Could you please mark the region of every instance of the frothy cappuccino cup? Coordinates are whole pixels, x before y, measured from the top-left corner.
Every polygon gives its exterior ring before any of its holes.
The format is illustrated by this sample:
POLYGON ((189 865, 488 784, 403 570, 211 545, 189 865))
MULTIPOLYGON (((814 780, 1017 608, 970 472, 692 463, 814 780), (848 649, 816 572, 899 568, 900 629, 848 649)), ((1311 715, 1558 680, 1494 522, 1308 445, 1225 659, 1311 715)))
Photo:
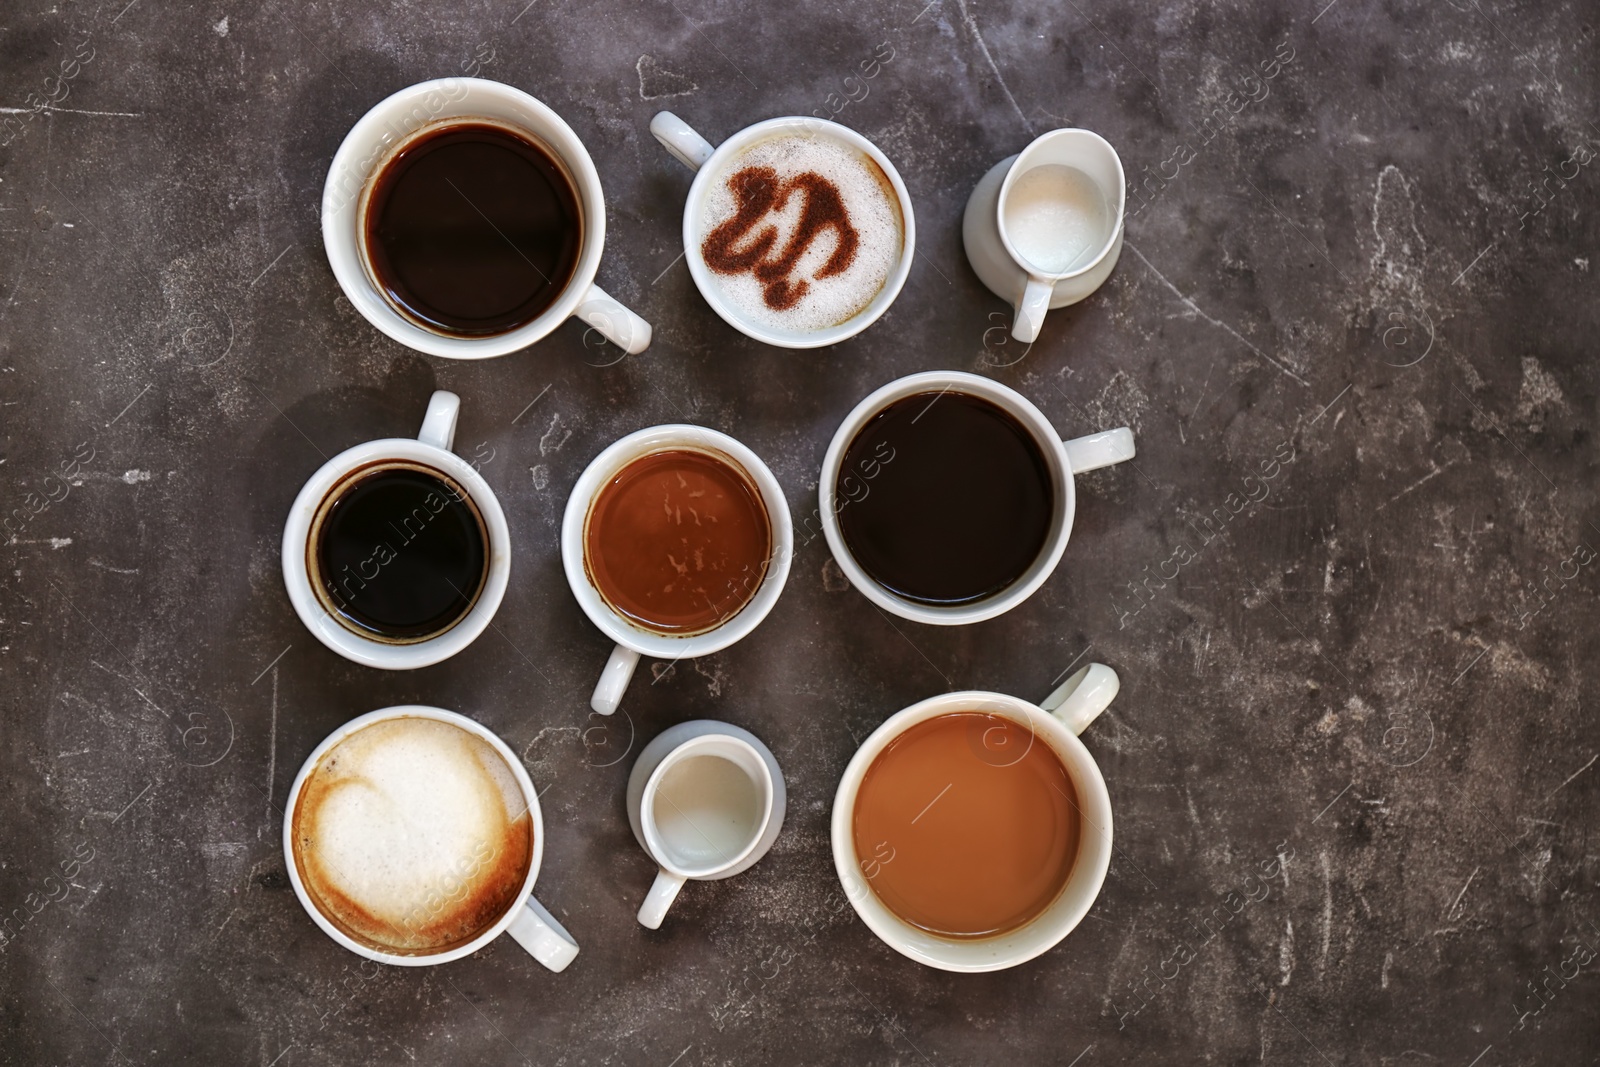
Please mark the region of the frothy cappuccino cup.
POLYGON ((651 121, 651 132, 673 156, 697 172, 687 198, 683 226, 686 259, 693 279, 710 306, 731 325, 757 340, 785 348, 818 348, 838 343, 869 327, 890 307, 906 280, 914 254, 915 228, 909 193, 887 156, 861 134, 830 121, 797 117, 771 119, 745 128, 715 148, 674 114, 662 111, 651 121))
POLYGON ((543 826, 536 790, 511 750, 494 734, 465 716, 432 707, 402 706, 372 712, 347 723, 314 749, 293 784, 286 809, 284 846, 287 869, 297 896, 317 925, 343 947, 378 962, 407 966, 439 964, 469 955, 506 931, 544 966, 560 972, 577 956, 578 946, 560 923, 531 896, 543 853, 543 826))

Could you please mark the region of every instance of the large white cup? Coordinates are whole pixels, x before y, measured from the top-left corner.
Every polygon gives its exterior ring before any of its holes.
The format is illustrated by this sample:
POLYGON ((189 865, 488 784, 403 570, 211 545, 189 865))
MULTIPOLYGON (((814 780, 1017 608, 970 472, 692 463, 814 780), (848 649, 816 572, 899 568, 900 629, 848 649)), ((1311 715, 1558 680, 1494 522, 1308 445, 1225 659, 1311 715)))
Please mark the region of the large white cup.
POLYGON ((818 490, 824 532, 834 559, 853 585, 879 607, 909 620, 937 625, 960 625, 992 618, 1012 609, 1033 594, 1053 572, 1066 548, 1075 516, 1074 475, 1129 460, 1135 456, 1134 438, 1128 428, 1111 429, 1064 442, 1043 413, 1022 395, 997 381, 968 373, 936 371, 911 375, 888 383, 865 398, 842 422, 825 455, 818 490), (930 605, 908 600, 884 588, 864 570, 851 553, 842 531, 836 501, 841 485, 850 496, 856 483, 867 493, 872 485, 860 473, 841 470, 847 449, 860 431, 883 409, 907 396, 945 392, 965 394, 988 400, 1014 417, 1034 438, 1046 460, 1052 483, 1054 511, 1045 544, 1031 566, 1012 585, 982 600, 963 605, 930 605))
POLYGON ((292 506, 283 533, 282 563, 285 585, 296 614, 316 638, 333 651, 359 664, 391 670, 418 668, 440 662, 465 648, 489 625, 507 589, 510 564, 510 540, 506 519, 495 495, 478 471, 451 450, 460 406, 457 394, 438 390, 432 396, 418 437, 374 440, 353 447, 328 460, 303 486, 292 506), (313 522, 329 495, 360 469, 388 461, 403 461, 432 469, 464 489, 483 520, 487 539, 488 573, 477 599, 467 614, 450 628, 421 642, 388 642, 354 632, 327 608, 312 587, 308 556, 316 548, 311 543, 313 522))
POLYGON ((594 284, 605 242, 606 206, 596 167, 579 137, 555 111, 525 92, 497 82, 473 78, 447 78, 410 85, 377 104, 353 126, 332 159, 322 198, 322 234, 330 266, 346 297, 367 320, 396 341, 428 354, 455 359, 479 359, 504 355, 526 348, 575 315, 632 355, 644 351, 651 339, 651 326, 594 284), (507 333, 481 337, 460 337, 425 328, 399 313, 374 284, 361 233, 367 194, 385 163, 414 139, 441 126, 475 119, 503 123, 541 144, 568 175, 581 207, 581 247, 572 278, 552 305, 535 320, 507 333))
POLYGON ((671 424, 642 429, 611 444, 596 457, 574 485, 564 513, 561 537, 562 560, 569 585, 586 615, 616 644, 590 700, 593 710, 606 716, 614 713, 642 655, 671 660, 709 655, 729 646, 751 633, 773 608, 785 584, 793 555, 793 524, 782 488, 764 462, 749 448, 725 434, 695 425, 671 424), (742 610, 713 629, 690 636, 669 636, 642 629, 611 608, 590 580, 584 560, 585 533, 591 507, 601 488, 626 466, 645 455, 673 449, 688 449, 708 453, 731 462, 745 473, 759 492, 770 522, 771 549, 762 583, 742 610))
POLYGON ((563 971, 579 953, 578 945, 564 927, 531 894, 541 866, 544 843, 544 829, 538 795, 520 760, 498 736, 466 716, 434 707, 413 705, 385 708, 362 715, 341 726, 315 748, 305 762, 290 789, 285 808, 283 845, 288 874, 297 898, 316 924, 338 944, 366 958, 396 966, 426 966, 449 962, 470 955, 506 932, 541 964, 555 972, 563 971), (533 848, 524 884, 506 913, 468 943, 438 953, 404 956, 380 951, 352 939, 325 917, 309 896, 296 863, 293 845, 294 816, 304 784, 325 754, 355 732, 376 723, 399 718, 427 718, 452 725, 480 738, 499 754, 518 783, 532 823, 533 848))
POLYGON ((696 173, 686 201, 682 232, 689 271, 706 302, 728 323, 754 339, 778 347, 809 349, 834 345, 866 329, 889 309, 908 277, 915 251, 915 224, 909 194, 898 172, 879 148, 856 131, 830 121, 807 117, 773 118, 747 127, 714 146, 672 112, 660 112, 651 120, 650 131, 670 154, 696 173), (728 304, 702 255, 704 205, 726 164, 752 143, 779 135, 832 138, 856 149, 877 165, 893 187, 903 222, 903 239, 900 259, 875 297, 860 311, 842 323, 824 329, 801 331, 769 328, 751 321, 728 304))
POLYGON ((1126 189, 1122 162, 1108 141, 1088 129, 1061 129, 1041 135, 1021 152, 999 162, 981 178, 968 200, 963 219, 963 242, 969 262, 980 279, 993 293, 1014 305, 1013 337, 1022 342, 1036 341, 1047 311, 1082 301, 1105 282, 1117 262, 1123 242, 1126 189), (1074 167, 1088 175, 1105 198, 1109 216, 1103 233, 1088 252, 1061 272, 1044 272, 1020 254, 1006 221, 1006 206, 1016 182, 1032 168, 1052 164, 1074 167))
POLYGON ((1121 685, 1113 669, 1101 664, 1092 664, 1075 673, 1039 705, 999 693, 973 691, 951 693, 924 700, 893 715, 865 740, 849 763, 836 793, 831 820, 832 847, 836 870, 849 900, 863 921, 886 944, 919 963, 948 971, 979 972, 1006 969, 1036 957, 1063 940, 1087 914, 1105 881, 1112 850, 1112 815, 1109 794, 1100 770, 1078 735, 1112 702, 1121 685), (1078 792, 1083 827, 1078 855, 1060 895, 1045 911, 1020 928, 995 937, 962 941, 938 937, 901 919, 883 903, 870 886, 875 860, 858 856, 854 844, 853 822, 856 798, 867 770, 884 749, 913 726, 948 713, 974 711, 1004 716, 1028 730, 1033 741, 1047 744, 1065 767, 1078 792))
POLYGON ((711 720, 693 720, 670 727, 646 746, 635 763, 627 787, 627 807, 634 836, 660 869, 639 911, 637 920, 648 929, 657 929, 687 880, 720 880, 746 871, 764 856, 779 835, 787 808, 784 779, 773 754, 755 735, 737 726, 711 720), (706 757, 720 760, 745 777, 751 788, 734 803, 715 789, 711 776, 683 774, 672 790, 662 788, 674 769, 692 759, 706 757))

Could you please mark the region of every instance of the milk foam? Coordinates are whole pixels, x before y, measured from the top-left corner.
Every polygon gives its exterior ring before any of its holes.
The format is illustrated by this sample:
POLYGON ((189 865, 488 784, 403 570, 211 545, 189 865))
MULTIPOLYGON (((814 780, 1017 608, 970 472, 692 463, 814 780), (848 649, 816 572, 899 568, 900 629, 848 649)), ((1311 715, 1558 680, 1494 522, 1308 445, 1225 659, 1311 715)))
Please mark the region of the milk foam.
MULTIPOLYGON (((806 332, 841 324, 864 309, 882 289, 903 254, 903 218, 889 179, 876 163, 854 147, 825 134, 784 134, 757 142, 732 158, 713 179, 701 218, 700 241, 738 212, 738 200, 730 186, 732 176, 748 167, 771 167, 783 183, 808 172, 821 175, 835 185, 859 239, 853 261, 843 273, 823 278, 816 276, 840 243, 836 230, 825 230, 810 245, 788 276, 795 282, 805 281, 808 292, 792 308, 777 310, 767 304, 763 283, 752 273, 710 273, 725 300, 739 316, 761 327, 806 332)), ((769 227, 777 229, 772 259, 785 247, 799 224, 808 196, 795 190, 781 210, 771 212, 748 233, 744 247, 769 227)))
POLYGON ((524 796, 515 777, 499 753, 483 740, 451 724, 420 717, 383 721, 355 732, 324 756, 304 785, 295 813, 295 854, 304 880, 326 917, 350 934, 393 952, 437 951, 473 937, 503 914, 525 877, 532 843, 524 796))
POLYGON ((1018 177, 1009 191, 1003 211, 1008 234, 1018 253, 1043 274, 1063 274, 1085 262, 1104 244, 1109 234, 1111 213, 1104 194, 1094 179, 1078 168, 1057 164, 1047 164, 1031 168, 1018 177))

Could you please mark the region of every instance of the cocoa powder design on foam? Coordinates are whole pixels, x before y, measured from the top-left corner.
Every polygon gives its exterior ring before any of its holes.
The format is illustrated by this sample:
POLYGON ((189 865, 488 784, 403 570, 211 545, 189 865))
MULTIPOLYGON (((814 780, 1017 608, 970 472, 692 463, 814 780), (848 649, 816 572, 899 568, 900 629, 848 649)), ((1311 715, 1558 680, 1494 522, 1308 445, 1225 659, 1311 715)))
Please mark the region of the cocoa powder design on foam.
POLYGON ((810 170, 782 182, 773 167, 751 166, 739 170, 729 178, 729 187, 739 203, 735 214, 710 232, 702 245, 702 255, 710 269, 728 276, 750 271, 763 283, 763 301, 773 310, 787 310, 797 305, 811 287, 806 279, 791 279, 790 274, 814 241, 830 228, 836 232, 839 243, 816 275, 819 279, 843 274, 854 261, 859 239, 837 186, 824 176, 810 170), (769 214, 783 210, 797 191, 806 197, 800 220, 780 255, 769 259, 778 238, 777 227, 769 225, 742 247, 746 236, 769 214))

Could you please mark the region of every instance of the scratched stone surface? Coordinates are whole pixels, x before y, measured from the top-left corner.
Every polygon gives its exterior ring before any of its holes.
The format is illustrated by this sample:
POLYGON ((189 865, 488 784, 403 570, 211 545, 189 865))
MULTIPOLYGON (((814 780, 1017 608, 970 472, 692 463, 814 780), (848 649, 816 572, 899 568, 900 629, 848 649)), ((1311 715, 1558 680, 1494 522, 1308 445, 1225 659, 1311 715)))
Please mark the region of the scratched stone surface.
POLYGON ((1285 6, 961 0, 770 4, 747 0, 469 0, 449 5, 10 0, 0 10, 0 482, 6 523, 1 580, 0 1062, 11 1064, 1063 1064, 1505 1065, 1600 1062, 1600 860, 1593 831, 1600 788, 1593 691, 1600 659, 1595 340, 1600 135, 1595 7, 1542 0, 1298 0, 1285 6), (424 357, 383 338, 339 294, 319 240, 318 199, 330 158, 352 122, 388 93, 426 78, 475 73, 523 88, 554 106, 588 143, 608 194, 608 246, 598 281, 655 324, 654 346, 629 359, 570 322, 532 350, 475 365, 424 357), (965 977, 919 967, 878 942, 847 907, 827 845, 835 783, 858 742, 895 710, 950 688, 994 689, 1039 700, 1067 665, 1093 659, 1120 672, 1122 695, 1085 736, 1111 789, 1117 846, 1098 904, 1064 944, 1010 972, 965 977), (315 743, 357 713, 410 701, 459 709, 505 737, 542 791, 547 841, 538 894, 582 942, 577 963, 553 976, 508 940, 437 969, 367 966, 317 931, 288 886, 280 843, 284 794, 315 743), (1077 524, 1060 571, 1004 618, 957 630, 892 623, 847 584, 813 525, 819 464, 835 426, 864 394, 899 375, 940 367, 986 373, 1031 397, 1067 437, 1125 424, 1138 435, 1138 460, 1080 478, 1077 524), (567 493, 590 457, 626 431, 685 419, 737 435, 772 465, 803 533, 787 591, 746 642, 702 660, 644 664, 613 722, 586 708, 609 644, 579 611, 562 577, 556 534, 567 493), (873 138, 898 166, 915 200, 918 257, 899 302, 867 333, 825 352, 781 352, 737 335, 705 305, 678 255, 687 174, 646 131, 667 107, 716 140, 767 116, 827 114, 873 138), (300 626, 282 587, 279 531, 296 489, 329 456, 364 439, 413 433, 434 388, 463 396, 458 445, 500 495, 515 542, 511 587, 492 630, 452 661, 409 673, 382 673, 338 659, 300 626), (1008 309, 965 264, 959 215, 978 176, 1046 130, 1075 124, 1099 131, 1122 153, 1130 183, 1126 249, 1105 288, 1050 317, 1031 348, 1007 339, 1008 309), (627 829, 622 792, 633 754, 667 725, 699 716, 731 720, 766 739, 788 776, 789 816, 774 852, 741 878, 689 885, 658 933, 633 920, 654 869, 627 829))

